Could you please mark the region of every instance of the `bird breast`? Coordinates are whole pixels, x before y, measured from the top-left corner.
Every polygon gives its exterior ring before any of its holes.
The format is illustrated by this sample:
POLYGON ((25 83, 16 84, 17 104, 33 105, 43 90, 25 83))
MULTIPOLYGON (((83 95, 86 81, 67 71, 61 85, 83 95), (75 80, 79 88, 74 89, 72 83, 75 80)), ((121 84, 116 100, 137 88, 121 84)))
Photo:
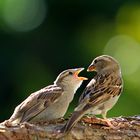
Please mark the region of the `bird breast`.
POLYGON ((119 96, 116 96, 112 97, 108 100, 102 104, 98 106, 96 106, 96 107, 91 109, 89 112, 91 114, 98 115, 103 113, 101 112, 105 112, 108 111, 115 105, 119 98, 119 96))

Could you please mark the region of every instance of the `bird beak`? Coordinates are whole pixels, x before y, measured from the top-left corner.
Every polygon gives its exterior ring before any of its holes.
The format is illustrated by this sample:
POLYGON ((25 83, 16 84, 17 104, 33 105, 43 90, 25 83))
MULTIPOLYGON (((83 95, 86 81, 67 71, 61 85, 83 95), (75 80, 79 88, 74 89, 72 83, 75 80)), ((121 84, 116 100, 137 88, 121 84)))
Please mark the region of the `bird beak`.
POLYGON ((79 77, 78 75, 82 70, 83 72, 84 68, 77 68, 74 74, 77 79, 78 77, 78 79, 83 81, 84 80, 88 80, 88 78, 84 77, 79 77))
POLYGON ((96 69, 95 65, 92 65, 92 64, 88 67, 87 71, 89 72, 96 71, 96 69))

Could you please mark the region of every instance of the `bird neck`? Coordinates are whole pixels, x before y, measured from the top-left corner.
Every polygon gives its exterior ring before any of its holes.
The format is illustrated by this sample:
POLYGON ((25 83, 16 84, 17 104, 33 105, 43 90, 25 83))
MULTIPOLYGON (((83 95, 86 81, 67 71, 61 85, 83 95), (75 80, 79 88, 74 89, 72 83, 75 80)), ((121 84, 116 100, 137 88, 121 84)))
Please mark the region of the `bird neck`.
POLYGON ((121 74, 121 70, 119 66, 117 65, 113 65, 106 67, 102 69, 98 72, 96 73, 103 74, 110 74, 115 73, 113 74, 120 75, 121 74))
POLYGON ((56 85, 62 87, 63 90, 70 91, 75 93, 78 88, 79 88, 82 83, 82 81, 77 83, 73 83, 69 81, 70 82, 65 81, 64 83, 64 81, 60 83, 58 82, 55 83, 56 85))
POLYGON ((112 74, 117 76, 121 76, 121 70, 116 69, 118 70, 114 69, 103 69, 102 71, 98 72, 97 71, 97 75, 103 75, 107 76, 108 75, 112 75, 112 74))

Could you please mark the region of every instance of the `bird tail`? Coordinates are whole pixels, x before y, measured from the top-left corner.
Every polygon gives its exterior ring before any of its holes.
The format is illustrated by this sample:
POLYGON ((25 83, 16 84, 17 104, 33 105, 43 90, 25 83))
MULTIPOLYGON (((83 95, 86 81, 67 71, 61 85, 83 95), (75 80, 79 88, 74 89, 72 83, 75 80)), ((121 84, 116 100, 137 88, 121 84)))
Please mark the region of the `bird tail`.
POLYGON ((75 125, 78 121, 79 120, 82 118, 83 114, 83 110, 79 110, 81 111, 74 111, 72 115, 68 121, 61 130, 61 132, 66 133, 70 131, 75 125))

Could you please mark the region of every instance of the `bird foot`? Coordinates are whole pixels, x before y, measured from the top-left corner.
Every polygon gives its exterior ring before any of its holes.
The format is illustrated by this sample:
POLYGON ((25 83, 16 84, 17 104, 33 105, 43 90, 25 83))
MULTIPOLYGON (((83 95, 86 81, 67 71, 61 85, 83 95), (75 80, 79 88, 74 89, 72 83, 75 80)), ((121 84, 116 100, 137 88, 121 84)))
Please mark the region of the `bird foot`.
POLYGON ((31 128, 37 127, 35 125, 27 122, 24 122, 20 124, 22 128, 23 127, 24 129, 24 127, 28 129, 33 129, 31 128))
POLYGON ((81 119, 81 121, 85 122, 83 123, 96 124, 100 124, 101 123, 101 119, 94 117, 86 116, 81 119))
POLYGON ((19 124, 13 123, 9 120, 6 120, 0 124, 7 127, 14 127, 18 125, 19 124))
POLYGON ((112 124, 110 120, 106 119, 102 119, 102 121, 106 122, 106 123, 110 128, 114 129, 118 128, 116 127, 112 124))
POLYGON ((97 124, 101 125, 108 126, 113 129, 114 129, 118 128, 116 127, 112 124, 110 120, 106 119, 104 119, 93 117, 88 117, 90 116, 82 118, 82 120, 84 123, 93 124, 97 124))

